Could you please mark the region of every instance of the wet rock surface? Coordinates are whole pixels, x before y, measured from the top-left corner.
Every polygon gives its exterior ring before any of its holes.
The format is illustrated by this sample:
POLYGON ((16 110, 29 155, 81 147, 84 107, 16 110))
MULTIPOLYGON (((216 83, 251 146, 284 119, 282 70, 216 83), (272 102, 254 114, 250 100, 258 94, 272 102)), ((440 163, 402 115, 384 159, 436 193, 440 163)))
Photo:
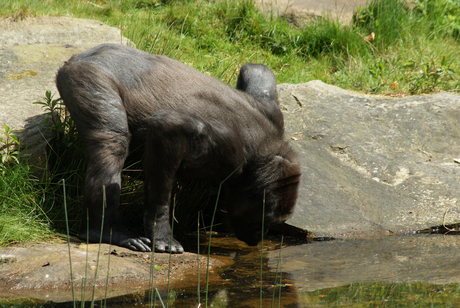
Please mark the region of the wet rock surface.
POLYGON ((288 223, 311 232, 316 236, 344 237, 375 236, 419 230, 427 227, 458 222, 460 209, 457 205, 460 188, 458 178, 460 171, 460 133, 457 126, 460 121, 460 95, 441 94, 400 98, 386 98, 356 94, 316 81, 299 85, 279 85, 280 104, 284 111, 287 135, 300 156, 303 173, 300 192, 295 213, 288 223))
MULTIPOLYGON (((0 249, 0 297, 1 301, 24 299, 28 301, 45 301, 60 302, 73 301, 73 295, 78 302, 82 299, 91 300, 93 295, 93 285, 95 286, 94 299, 99 300, 144 291, 152 287, 163 291, 168 285, 172 288, 179 286, 196 285, 199 272, 205 280, 207 258, 203 256, 199 258, 199 266, 197 254, 187 253, 178 255, 158 254, 135 252, 124 248, 102 244, 99 250, 99 244, 84 244, 75 242, 70 245, 70 260, 69 256, 69 247, 66 243, 58 244, 31 244, 24 246, 5 247, 0 249), (72 283, 74 289, 72 294, 72 283)), ((218 260, 214 258, 210 260, 211 276, 211 283, 219 284, 220 278, 213 274, 215 269, 229 264, 230 260, 222 258, 218 260)))

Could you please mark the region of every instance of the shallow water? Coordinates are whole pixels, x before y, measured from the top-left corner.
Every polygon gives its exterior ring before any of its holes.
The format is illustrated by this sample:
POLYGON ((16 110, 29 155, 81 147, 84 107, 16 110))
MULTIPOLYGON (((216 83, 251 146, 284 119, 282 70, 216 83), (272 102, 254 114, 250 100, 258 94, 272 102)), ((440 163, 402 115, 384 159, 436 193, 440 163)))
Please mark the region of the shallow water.
MULTIPOLYGON (((262 256, 260 247, 248 247, 233 238, 214 238, 213 243, 212 254, 230 256, 235 263, 220 274, 222 280, 209 287, 207 307, 361 307, 365 306, 378 307, 409 307, 413 306, 426 307, 458 307, 460 300, 460 236, 438 235, 405 235, 363 240, 339 240, 316 242, 299 245, 281 244, 279 239, 265 240, 262 256)), ((160 292, 164 306, 175 307, 197 307, 200 301, 202 307, 206 307, 205 287, 203 283, 200 288, 176 289, 160 292)), ((133 295, 109 299, 107 305, 113 307, 147 307, 151 301, 148 292, 133 295)), ((156 296, 156 307, 163 307, 156 296)), ((186 285, 194 285, 193 281, 188 281, 186 285)))
MULTIPOLYGON (((456 235, 425 234, 389 236, 375 239, 316 241, 300 244, 291 240, 272 237, 265 240, 262 247, 249 247, 232 237, 213 237, 211 253, 214 257, 232 258, 233 263, 213 277, 206 296, 206 277, 201 275, 199 288, 197 273, 191 273, 180 284, 187 287, 159 291, 159 296, 152 296, 148 290, 95 303, 94 307, 199 307, 198 302, 203 307, 414 307, 460 307, 460 237, 456 235)), ((30 300, 25 307, 74 307, 74 303, 40 303, 36 305, 30 300)), ((200 249, 200 254, 207 253, 207 246, 203 244, 200 249)), ((207 238, 201 238, 200 243, 207 243, 207 238)), ((196 246, 196 237, 189 242, 196 246)), ((81 307, 81 303, 75 303, 77 307, 81 307)), ((2 303, 1 307, 11 307, 2 303)), ((86 307, 90 307, 91 303, 86 303, 86 307)))

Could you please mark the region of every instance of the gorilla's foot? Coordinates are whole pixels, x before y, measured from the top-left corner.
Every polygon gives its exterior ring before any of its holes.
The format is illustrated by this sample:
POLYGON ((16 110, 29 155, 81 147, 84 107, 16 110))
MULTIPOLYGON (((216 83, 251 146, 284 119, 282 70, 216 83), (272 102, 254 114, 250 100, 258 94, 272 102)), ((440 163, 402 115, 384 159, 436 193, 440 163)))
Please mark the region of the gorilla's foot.
POLYGON ((97 243, 101 242, 127 248, 136 251, 147 252, 151 251, 152 242, 149 238, 143 237, 131 232, 124 229, 118 228, 116 229, 114 228, 107 232, 104 230, 101 239, 100 234, 100 230, 90 229, 89 232, 81 230, 78 236, 81 240, 88 241, 92 243, 97 243))
POLYGON ((154 242, 155 250, 156 252, 160 252, 177 253, 179 254, 184 252, 184 250, 182 246, 178 241, 173 238, 156 238, 154 242))

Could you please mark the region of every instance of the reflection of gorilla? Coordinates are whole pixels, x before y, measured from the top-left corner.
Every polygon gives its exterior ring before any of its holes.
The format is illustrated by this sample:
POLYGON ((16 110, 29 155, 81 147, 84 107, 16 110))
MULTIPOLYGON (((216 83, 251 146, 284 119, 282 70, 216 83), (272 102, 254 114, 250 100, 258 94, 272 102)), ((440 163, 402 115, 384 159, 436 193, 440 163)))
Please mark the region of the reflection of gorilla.
POLYGON ((243 66, 238 79, 237 90, 188 66, 163 56, 152 55, 121 45, 104 44, 74 56, 57 72, 57 87, 75 123, 86 148, 87 163, 84 202, 90 218, 84 217, 79 236, 92 242, 99 242, 102 217, 103 185, 107 195, 102 242, 108 242, 134 250, 149 251, 153 239, 156 251, 182 252, 183 248, 171 235, 169 208, 173 178, 190 180, 207 178, 219 183, 236 171, 224 184, 222 199, 226 207, 230 224, 238 238, 254 246, 260 241, 262 229, 263 203, 265 199, 265 226, 285 220, 292 211, 297 197, 300 169, 295 155, 283 138, 283 117, 277 105, 276 81, 272 72, 264 65, 250 64, 243 66), (129 151, 142 146, 145 142, 145 152, 143 160, 145 176, 145 212, 144 216, 145 238, 125 230, 118 212, 122 168, 129 151))

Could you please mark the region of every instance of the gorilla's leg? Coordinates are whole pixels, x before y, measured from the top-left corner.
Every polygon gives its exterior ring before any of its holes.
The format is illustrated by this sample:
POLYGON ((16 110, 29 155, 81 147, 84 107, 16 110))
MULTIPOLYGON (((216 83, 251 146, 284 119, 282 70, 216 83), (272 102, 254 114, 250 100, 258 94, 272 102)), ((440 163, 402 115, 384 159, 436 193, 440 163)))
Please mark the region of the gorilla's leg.
MULTIPOLYGON (((70 107, 92 106, 92 113, 81 117, 75 117, 76 124, 85 147, 87 162, 87 167, 85 183, 84 208, 85 210, 79 235, 81 239, 91 242, 104 242, 140 251, 150 251, 151 241, 126 230, 122 225, 119 216, 119 201, 121 186, 121 172, 128 153, 129 141, 129 134, 126 114, 119 98, 114 97, 109 101, 99 101, 94 97, 87 97, 86 104, 72 105, 70 107), (105 209, 103 205, 104 199, 103 192, 105 186, 105 209), (101 225, 103 221, 103 229, 101 238, 101 225)), ((73 113, 81 113, 85 110, 79 109, 73 113)), ((106 100, 112 96, 106 94, 106 100)))
MULTIPOLYGON (((101 234, 101 222, 104 221, 101 242, 116 245, 139 251, 150 251, 150 247, 151 243, 149 239, 140 237, 124 228, 120 220, 118 211, 121 186, 121 171, 126 156, 127 138, 115 133, 108 132, 104 132, 105 138, 99 137, 97 141, 94 140, 90 146, 87 142, 87 169, 86 174, 84 204, 88 215, 84 215, 81 228, 79 233, 79 237, 90 242, 99 242, 101 234), (103 196, 104 186, 105 188, 105 208, 103 208, 104 201, 103 196)), ((82 139, 87 141, 87 137, 82 139)))

